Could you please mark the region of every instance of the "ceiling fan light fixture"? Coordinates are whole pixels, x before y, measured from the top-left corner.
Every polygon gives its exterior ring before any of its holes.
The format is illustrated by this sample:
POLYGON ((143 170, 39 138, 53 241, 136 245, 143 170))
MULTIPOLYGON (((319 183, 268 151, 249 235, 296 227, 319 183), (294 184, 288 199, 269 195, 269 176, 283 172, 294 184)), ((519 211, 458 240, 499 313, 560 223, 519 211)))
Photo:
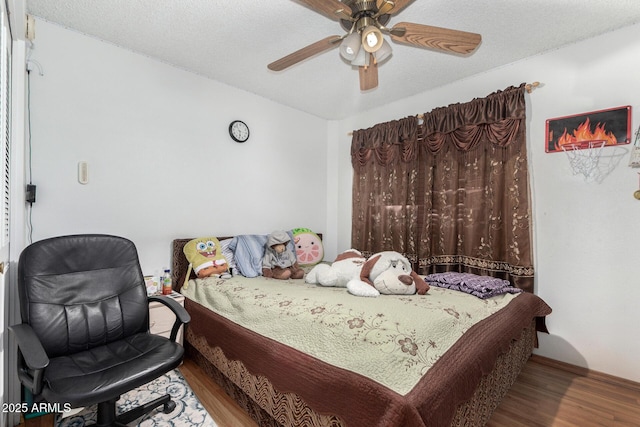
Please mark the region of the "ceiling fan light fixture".
POLYGON ((392 53, 392 49, 390 44, 385 40, 384 39, 382 45, 379 50, 374 53, 375 58, 378 63, 383 61, 389 57, 392 53))
POLYGON ((369 52, 365 51, 364 49, 360 49, 355 59, 351 61, 351 64, 358 67, 363 66, 369 66, 370 60, 370 56, 369 52))
POLYGON ((358 33, 353 33, 344 38, 340 46, 340 53, 342 57, 349 61, 353 61, 357 56, 360 50, 361 44, 361 39, 358 33))
POLYGON ((363 48, 368 52, 373 53, 380 49, 384 41, 382 33, 376 26, 370 25, 363 29, 361 35, 363 48))

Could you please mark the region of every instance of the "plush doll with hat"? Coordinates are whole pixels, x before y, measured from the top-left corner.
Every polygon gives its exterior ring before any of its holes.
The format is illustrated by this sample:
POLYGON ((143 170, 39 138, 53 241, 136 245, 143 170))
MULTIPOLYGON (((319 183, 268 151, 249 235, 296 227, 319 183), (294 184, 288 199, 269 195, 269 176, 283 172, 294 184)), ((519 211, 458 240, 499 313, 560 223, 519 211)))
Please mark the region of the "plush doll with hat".
POLYGON ((299 267, 296 257, 292 250, 287 246, 291 240, 288 233, 284 231, 274 231, 268 236, 262 263, 262 270, 263 276, 271 278, 286 280, 287 279, 301 279, 304 275, 304 270, 299 267))
POLYGON ((217 276, 225 279, 230 277, 228 264, 226 259, 223 255, 221 246, 217 238, 213 237, 205 237, 191 240, 184 246, 183 251, 189 263, 189 269, 186 276, 188 281, 192 268, 198 278, 202 278, 212 276, 217 276))

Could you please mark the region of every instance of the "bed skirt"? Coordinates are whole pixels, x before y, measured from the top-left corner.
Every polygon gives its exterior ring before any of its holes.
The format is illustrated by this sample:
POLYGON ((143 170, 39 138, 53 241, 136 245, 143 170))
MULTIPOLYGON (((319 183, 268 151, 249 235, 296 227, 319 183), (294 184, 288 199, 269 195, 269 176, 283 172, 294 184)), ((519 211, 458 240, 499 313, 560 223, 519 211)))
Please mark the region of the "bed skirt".
MULTIPOLYGON (((281 393, 273 387, 266 377, 252 375, 241 362, 227 359, 220 348, 211 348, 204 337, 196 335, 190 327, 186 330, 186 345, 187 355, 193 360, 237 402, 261 427, 302 426, 314 427, 327 426, 333 427, 344 426, 343 422, 332 414, 319 414, 312 409, 299 397, 292 393, 281 393)), ((536 327, 534 319, 531 325, 523 330, 520 338, 512 342, 508 351, 499 356, 492 371, 482 378, 471 399, 457 407, 450 426, 484 426, 497 406, 515 381, 532 353, 536 340, 536 327)))

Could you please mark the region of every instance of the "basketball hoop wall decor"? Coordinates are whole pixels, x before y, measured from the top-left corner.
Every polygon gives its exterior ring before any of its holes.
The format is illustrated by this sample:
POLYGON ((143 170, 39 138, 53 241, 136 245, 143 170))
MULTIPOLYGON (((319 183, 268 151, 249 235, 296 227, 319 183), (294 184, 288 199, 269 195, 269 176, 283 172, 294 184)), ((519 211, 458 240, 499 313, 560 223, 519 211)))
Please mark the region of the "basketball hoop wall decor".
POLYGON ((546 135, 545 148, 546 152, 565 152, 573 174, 584 176, 585 180, 599 182, 617 165, 611 162, 617 156, 607 156, 609 162, 604 165, 599 165, 603 148, 631 143, 631 106, 620 107, 546 120, 546 135))
POLYGON ((599 149, 603 147, 627 144, 631 143, 631 105, 551 119, 546 120, 545 152, 549 153, 556 152, 567 152, 567 150, 580 150, 584 149, 591 150, 595 148, 599 149))
POLYGON ((632 146, 631 151, 629 163, 629 167, 636 168, 640 167, 640 128, 639 126, 635 134, 635 138, 633 148, 632 146))

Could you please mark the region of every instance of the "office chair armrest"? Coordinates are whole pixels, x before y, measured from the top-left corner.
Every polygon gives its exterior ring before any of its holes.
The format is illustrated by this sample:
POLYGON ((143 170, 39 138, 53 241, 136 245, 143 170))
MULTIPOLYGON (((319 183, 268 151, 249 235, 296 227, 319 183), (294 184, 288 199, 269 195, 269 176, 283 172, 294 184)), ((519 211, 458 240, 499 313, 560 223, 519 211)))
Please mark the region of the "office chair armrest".
POLYGON ((31 391, 35 395, 39 395, 42 390, 42 377, 45 369, 49 364, 49 359, 40 341, 30 325, 26 324, 17 324, 7 328, 12 332, 16 339, 21 359, 19 360, 18 373, 21 383, 31 391))
POLYGON ((175 315, 176 319, 172 328, 170 338, 171 342, 176 340, 178 329, 179 331, 180 326, 185 325, 189 323, 191 319, 188 313, 185 308, 172 298, 167 296, 161 295, 148 296, 148 302, 156 301, 161 303, 168 307, 175 315))

